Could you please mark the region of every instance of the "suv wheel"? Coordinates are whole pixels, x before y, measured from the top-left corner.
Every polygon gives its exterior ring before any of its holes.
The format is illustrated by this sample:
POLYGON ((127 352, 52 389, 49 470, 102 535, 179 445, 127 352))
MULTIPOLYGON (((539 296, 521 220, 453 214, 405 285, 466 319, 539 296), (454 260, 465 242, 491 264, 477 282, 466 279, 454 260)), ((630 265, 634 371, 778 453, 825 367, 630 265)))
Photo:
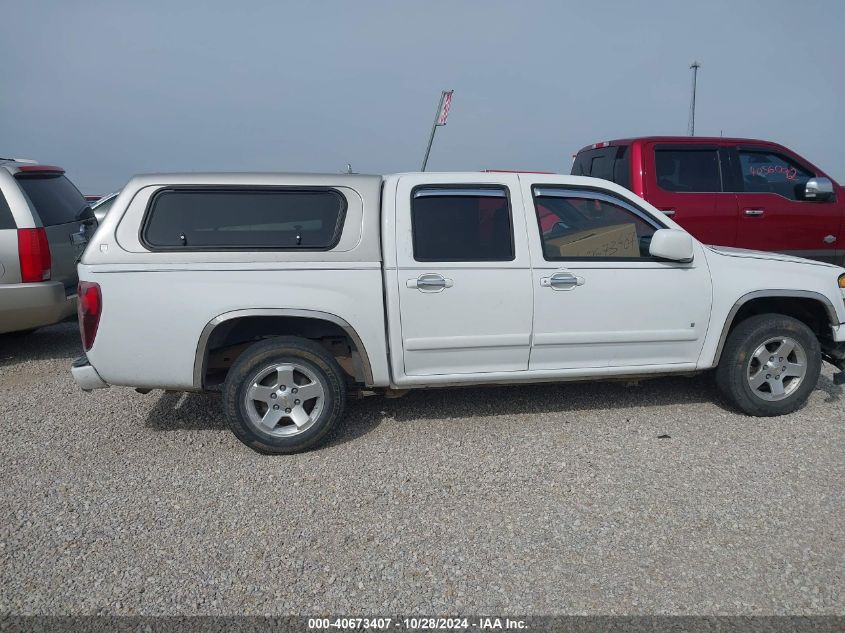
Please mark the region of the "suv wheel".
POLYGON ((344 375, 333 356, 319 345, 309 340, 295 337, 277 337, 253 345, 240 355, 228 372, 223 389, 223 403, 228 425, 237 437, 248 446, 258 452, 268 454, 285 454, 303 451, 315 446, 326 436, 342 414, 345 406, 346 389, 344 375))
POLYGON ((755 416, 774 416, 793 412, 804 404, 817 383, 821 369, 821 350, 815 334, 802 321, 779 314, 765 314, 752 317, 739 324, 728 337, 716 374, 717 386, 744 413, 755 416))

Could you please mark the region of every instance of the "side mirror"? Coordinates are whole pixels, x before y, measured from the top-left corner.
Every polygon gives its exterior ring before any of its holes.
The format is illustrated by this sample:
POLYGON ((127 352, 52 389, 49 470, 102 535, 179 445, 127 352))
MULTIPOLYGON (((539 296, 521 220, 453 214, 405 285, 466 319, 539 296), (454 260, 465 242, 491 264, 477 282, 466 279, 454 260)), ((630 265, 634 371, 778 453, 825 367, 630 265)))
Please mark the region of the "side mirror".
POLYGON ((694 243, 691 235, 683 231, 675 229, 661 229, 656 231, 652 237, 649 250, 650 255, 654 257, 685 263, 692 262, 694 257, 694 243))
POLYGON ((807 181, 804 188, 804 200, 824 201, 831 200, 834 196, 834 192, 833 185, 830 179, 823 177, 816 177, 807 181))

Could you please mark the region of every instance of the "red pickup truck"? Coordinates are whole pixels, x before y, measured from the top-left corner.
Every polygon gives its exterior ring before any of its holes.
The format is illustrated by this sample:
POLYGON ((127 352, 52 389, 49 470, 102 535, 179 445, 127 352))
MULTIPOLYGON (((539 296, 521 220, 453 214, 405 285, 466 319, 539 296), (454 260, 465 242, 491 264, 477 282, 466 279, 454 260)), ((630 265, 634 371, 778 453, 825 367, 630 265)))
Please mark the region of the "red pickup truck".
POLYGON ((732 138, 682 137, 643 137, 598 143, 582 148, 575 157, 571 173, 611 180, 629 189, 668 215, 705 243, 790 254, 845 266, 845 190, 817 167, 782 145, 767 141, 732 138))

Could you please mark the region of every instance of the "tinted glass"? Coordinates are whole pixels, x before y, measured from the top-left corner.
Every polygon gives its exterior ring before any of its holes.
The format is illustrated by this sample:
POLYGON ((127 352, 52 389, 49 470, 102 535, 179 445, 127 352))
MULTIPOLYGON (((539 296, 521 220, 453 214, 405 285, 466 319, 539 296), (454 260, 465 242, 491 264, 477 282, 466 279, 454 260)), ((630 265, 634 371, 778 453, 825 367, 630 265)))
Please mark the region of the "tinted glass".
POLYGON ((157 248, 236 249, 288 249, 323 250, 333 247, 339 239, 346 207, 345 200, 340 193, 332 190, 166 190, 154 196, 143 235, 147 244, 157 248))
POLYGON ((32 207, 37 213, 45 227, 74 222, 91 216, 90 207, 82 195, 70 181, 64 175, 17 175, 16 180, 28 198, 32 207))
POLYGON ((550 188, 535 188, 534 194, 535 208, 546 260, 619 259, 639 259, 649 257, 649 249, 652 237, 657 228, 632 211, 620 205, 604 200, 578 196, 577 194, 558 192, 550 188))
POLYGON ((12 215, 6 199, 3 193, 0 191, 0 230, 9 229, 16 229, 16 224, 12 215))
POLYGON ((590 160, 589 176, 609 180, 612 180, 612 160, 606 151, 606 153, 594 155, 590 160))
POLYGON ((629 157, 628 146, 618 146, 616 149, 616 155, 614 161, 614 168, 612 181, 626 188, 630 188, 630 161, 629 157))
POLYGON ((739 154, 744 192, 753 192, 774 193, 793 200, 803 199, 804 186, 814 175, 793 162, 780 155, 768 152, 744 151, 740 150, 739 154))
POLYGON ((679 192, 712 192, 721 191, 721 180, 720 176, 717 150, 655 150, 656 173, 658 186, 666 191, 679 192))
POLYGON ((514 251, 509 202, 505 188, 469 188, 465 189, 449 188, 421 188, 414 191, 411 207, 414 256, 416 261, 509 261, 514 259, 514 251))
POLYGON ((607 147, 580 152, 576 157, 571 170, 571 174, 587 176, 609 180, 628 188, 630 183, 628 145, 615 145, 607 147))

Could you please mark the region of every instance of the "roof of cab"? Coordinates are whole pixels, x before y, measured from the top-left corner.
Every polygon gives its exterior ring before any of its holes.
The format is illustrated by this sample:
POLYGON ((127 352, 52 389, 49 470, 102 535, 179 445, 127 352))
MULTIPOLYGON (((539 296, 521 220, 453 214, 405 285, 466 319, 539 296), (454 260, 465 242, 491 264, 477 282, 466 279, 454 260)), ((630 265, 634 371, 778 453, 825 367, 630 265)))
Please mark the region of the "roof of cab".
MULTIPOLYGON (((240 186, 261 185, 292 186, 323 186, 328 187, 347 186, 351 188, 379 186, 387 177, 392 177, 424 174, 429 177, 443 175, 467 177, 468 183, 482 174, 496 175, 488 171, 420 172, 409 171, 383 175, 336 173, 280 172, 196 172, 140 174, 132 177, 125 189, 139 189, 146 186, 191 185, 223 186, 228 185, 240 186)), ((503 171, 497 173, 551 174, 553 172, 503 171)))
POLYGON ((618 139, 591 144, 580 149, 577 153, 609 146, 630 145, 634 143, 654 142, 683 144, 687 145, 694 144, 716 144, 720 143, 735 144, 755 144, 766 145, 776 147, 784 147, 780 144, 769 140, 735 137, 674 136, 643 136, 618 139))
POLYGON ((346 182, 352 187, 363 184, 371 184, 382 181, 381 175, 310 173, 282 172, 183 172, 181 173, 160 173, 140 174, 135 176, 130 180, 130 184, 136 187, 155 185, 228 185, 249 185, 272 184, 282 185, 303 184, 318 186, 337 186, 346 182))

